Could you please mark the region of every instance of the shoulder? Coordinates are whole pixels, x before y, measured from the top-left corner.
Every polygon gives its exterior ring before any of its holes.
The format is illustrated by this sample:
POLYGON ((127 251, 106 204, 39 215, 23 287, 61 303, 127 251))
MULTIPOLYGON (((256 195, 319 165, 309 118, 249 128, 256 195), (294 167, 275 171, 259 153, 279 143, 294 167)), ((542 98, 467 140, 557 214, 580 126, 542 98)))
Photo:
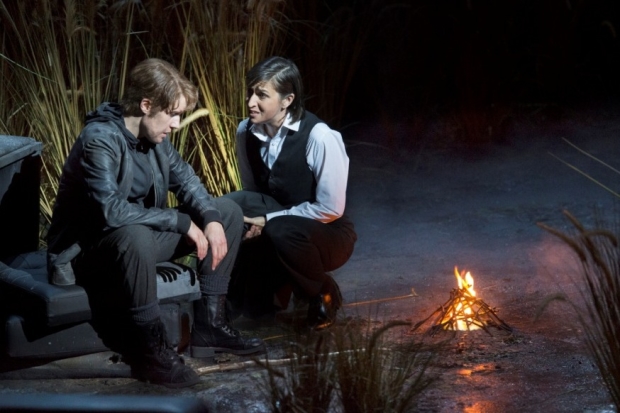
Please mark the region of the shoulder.
POLYGON ((327 144, 336 141, 341 141, 342 139, 341 134, 337 131, 330 128, 325 122, 320 122, 315 124, 311 130, 309 136, 309 143, 323 144, 327 144))
POLYGON ((96 122, 87 124, 82 130, 79 136, 79 139, 84 146, 93 145, 101 145, 111 147, 122 147, 126 146, 126 141, 122 132, 117 126, 112 123, 106 122, 96 122))
POLYGON ((248 126, 249 118, 246 118, 240 122, 237 128, 237 135, 241 134, 245 132, 248 126))
POLYGON ((303 116, 301 120, 302 124, 306 123, 306 125, 311 126, 310 133, 311 137, 319 137, 323 135, 329 135, 335 133, 339 135, 339 133, 328 126, 327 123, 322 120, 317 116, 311 112, 305 111, 303 116))
POLYGON ((300 120, 300 130, 306 130, 309 135, 309 140, 320 140, 325 138, 329 138, 329 136, 333 131, 327 124, 314 114, 306 110, 302 116, 300 120))
POLYGON ((111 122, 90 122, 85 125, 82 130, 81 134, 88 137, 94 135, 104 135, 102 134, 111 135, 116 135, 121 134, 119 127, 115 123, 111 122))

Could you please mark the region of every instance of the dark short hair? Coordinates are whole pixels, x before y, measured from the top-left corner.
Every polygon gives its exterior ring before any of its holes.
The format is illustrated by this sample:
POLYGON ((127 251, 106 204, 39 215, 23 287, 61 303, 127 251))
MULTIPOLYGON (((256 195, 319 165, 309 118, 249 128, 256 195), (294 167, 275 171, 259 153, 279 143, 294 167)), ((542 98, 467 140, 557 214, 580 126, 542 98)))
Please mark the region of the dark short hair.
POLYGON ((303 101, 303 86, 300 73, 295 63, 290 60, 278 56, 274 56, 262 60, 251 68, 246 75, 246 87, 250 89, 261 83, 265 83, 271 81, 275 89, 279 93, 281 100, 290 94, 294 94, 294 100, 287 108, 287 112, 290 113, 293 122, 299 120, 302 116, 304 112, 303 101))
POLYGON ((156 111, 175 108, 171 107, 178 101, 180 97, 184 96, 187 102, 187 110, 191 111, 196 105, 198 98, 198 89, 170 63, 160 59, 150 58, 141 62, 132 69, 128 78, 128 83, 121 103, 125 115, 138 116, 144 115, 139 105, 144 98, 151 100, 153 106, 156 111))

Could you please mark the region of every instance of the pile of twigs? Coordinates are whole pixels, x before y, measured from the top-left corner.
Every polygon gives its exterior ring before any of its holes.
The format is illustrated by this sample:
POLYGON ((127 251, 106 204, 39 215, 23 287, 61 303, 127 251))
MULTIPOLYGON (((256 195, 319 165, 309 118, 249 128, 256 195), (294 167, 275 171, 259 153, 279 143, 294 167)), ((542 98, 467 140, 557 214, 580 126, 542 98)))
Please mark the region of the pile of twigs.
POLYGON ((488 328, 492 326, 505 331, 512 331, 511 327, 497 316, 494 310, 490 307, 482 300, 470 294, 466 288, 457 288, 452 290, 449 300, 442 305, 427 318, 417 323, 411 328, 410 333, 415 331, 429 320, 434 318, 434 322, 428 332, 431 336, 442 330, 458 330, 460 325, 464 325, 468 331, 479 328, 492 335, 488 328), (471 309, 467 313, 465 309, 471 309))

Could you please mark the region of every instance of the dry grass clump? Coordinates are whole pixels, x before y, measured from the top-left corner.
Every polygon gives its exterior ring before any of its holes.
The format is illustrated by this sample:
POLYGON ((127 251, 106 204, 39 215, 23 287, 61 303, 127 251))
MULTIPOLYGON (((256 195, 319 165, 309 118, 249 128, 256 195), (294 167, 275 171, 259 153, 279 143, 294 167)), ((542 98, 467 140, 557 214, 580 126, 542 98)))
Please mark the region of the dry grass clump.
POLYGON ((437 350, 421 343, 403 342, 388 337, 390 332, 399 327, 410 326, 408 322, 391 322, 374 331, 359 328, 352 324, 342 327, 334 327, 330 331, 298 338, 291 347, 292 353, 289 363, 283 368, 271 366, 268 361, 260 364, 267 368, 268 374, 264 386, 274 412, 321 412, 332 411, 355 412, 405 412, 412 408, 416 399, 433 380, 426 369, 437 350))
POLYGON ((217 196, 239 188, 239 181, 235 156, 235 132, 237 123, 245 114, 243 79, 246 71, 260 59, 276 52, 283 31, 279 22, 285 18, 280 10, 285 2, 278 0, 187 0, 172 2, 157 0, 124 0, 112 2, 95 0, 25 0, 17 2, 0 2, 0 69, 3 81, 0 89, 0 133, 32 137, 44 144, 41 196, 41 211, 45 220, 49 222, 63 164, 84 123, 85 115, 104 101, 118 101, 122 95, 127 72, 138 62, 149 57, 163 58, 174 64, 200 87, 200 98, 197 116, 171 139, 179 151, 196 169, 210 191, 217 196))
POLYGON ((209 190, 216 195, 221 195, 241 188, 235 153, 235 135, 238 123, 246 114, 244 81, 246 72, 262 58, 277 52, 284 30, 280 23, 283 17, 280 13, 283 2, 278 0, 262 0, 252 1, 242 0, 214 1, 190 0, 177 4, 174 8, 184 41, 182 53, 179 58, 179 66, 182 72, 189 72, 191 80, 199 87, 201 105, 209 110, 208 115, 181 131, 175 139, 180 150, 201 173, 209 190))
POLYGON ((8 109, 17 118, 22 119, 22 129, 8 128, 7 132, 15 135, 30 136, 44 143, 43 168, 44 172, 41 196, 41 209, 45 217, 50 216, 62 166, 74 141, 82 127, 85 112, 94 108, 104 96, 105 79, 109 78, 110 73, 105 72, 106 65, 97 45, 96 21, 100 6, 94 0, 82 2, 49 0, 40 2, 3 2, 0 6, 3 37, 11 39, 3 50, 3 79, 9 79, 19 94, 11 94, 12 101, 6 101, 8 109))
POLYGON ((613 232, 601 226, 594 229, 587 229, 566 210, 564 213, 574 227, 573 233, 562 232, 539 222, 539 226, 559 238, 571 248, 577 256, 581 265, 580 278, 582 282, 581 295, 583 303, 572 303, 586 336, 586 344, 600 372, 616 408, 620 408, 620 248, 617 231, 613 232))
POLYGON ((1 33, 4 39, 12 39, 3 48, 0 56, 3 79, 10 79, 10 87, 20 93, 11 93, 0 89, 0 100, 7 105, 2 109, 10 112, 12 122, 6 128, 6 133, 19 136, 30 136, 44 144, 40 206, 43 218, 49 222, 63 164, 75 140, 83 126, 86 113, 94 109, 103 101, 118 99, 123 90, 123 83, 132 55, 136 55, 136 44, 140 44, 131 28, 136 22, 134 16, 139 14, 140 4, 136 2, 118 2, 111 6, 96 0, 46 0, 38 1, 4 2, 0 3, 1 33))
POLYGON ((268 374, 263 385, 266 394, 269 400, 273 412, 291 412, 295 413, 318 412, 328 412, 336 391, 335 384, 335 371, 333 367, 332 354, 330 354, 331 346, 328 342, 329 336, 321 334, 316 336, 308 336, 290 344, 290 358, 284 368, 273 367, 268 360, 259 363, 267 369, 268 374))

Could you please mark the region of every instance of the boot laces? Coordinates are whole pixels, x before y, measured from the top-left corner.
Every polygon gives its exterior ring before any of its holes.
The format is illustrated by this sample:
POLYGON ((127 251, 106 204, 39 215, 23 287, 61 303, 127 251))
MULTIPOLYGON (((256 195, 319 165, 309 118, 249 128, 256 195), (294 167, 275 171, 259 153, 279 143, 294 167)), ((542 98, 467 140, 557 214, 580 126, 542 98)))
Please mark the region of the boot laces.
POLYGON ((158 339, 157 348, 157 353, 165 359, 172 363, 177 362, 185 363, 184 361, 176 352, 169 343, 165 331, 161 327, 161 325, 157 325, 157 335, 158 339))
POLYGON ((221 326, 221 330, 228 335, 231 336, 237 337, 240 336, 240 335, 239 331, 238 331, 230 326, 230 325, 225 323, 221 326))

